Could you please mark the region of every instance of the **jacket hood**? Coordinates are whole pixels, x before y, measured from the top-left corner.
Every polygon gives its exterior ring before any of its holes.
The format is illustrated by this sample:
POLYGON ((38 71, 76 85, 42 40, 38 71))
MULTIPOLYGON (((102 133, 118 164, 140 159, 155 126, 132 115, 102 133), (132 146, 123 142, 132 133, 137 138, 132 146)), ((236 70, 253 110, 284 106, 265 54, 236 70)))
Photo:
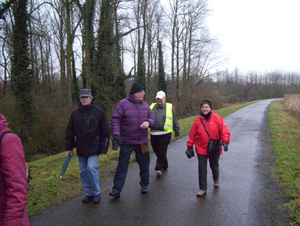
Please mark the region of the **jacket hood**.
POLYGON ((4 116, 0 114, 0 135, 7 130, 8 130, 8 124, 5 117, 4 116))

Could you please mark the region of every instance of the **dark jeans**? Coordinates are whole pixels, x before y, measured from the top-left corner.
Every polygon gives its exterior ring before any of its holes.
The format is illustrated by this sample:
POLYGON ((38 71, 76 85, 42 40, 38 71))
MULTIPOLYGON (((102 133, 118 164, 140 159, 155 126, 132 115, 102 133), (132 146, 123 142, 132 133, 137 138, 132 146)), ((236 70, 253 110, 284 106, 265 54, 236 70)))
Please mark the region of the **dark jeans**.
MULTIPOLYGON (((113 190, 117 192, 121 192, 125 183, 126 175, 127 177, 127 172, 128 170, 130 157, 133 151, 134 151, 136 156, 136 160, 139 165, 140 173, 140 180, 141 178, 140 184, 143 188, 144 187, 148 186, 149 182, 149 172, 150 158, 149 151, 145 153, 143 154, 141 149, 141 145, 127 145, 125 146, 121 146, 120 151, 119 159, 118 160, 118 164, 114 178, 114 183, 113 190)), ((146 145, 148 149, 149 150, 149 149, 148 145, 146 145)))
POLYGON ((207 190, 207 159, 209 159, 210 167, 212 171, 213 179, 215 181, 219 179, 219 161, 220 155, 211 155, 207 156, 198 154, 197 156, 198 158, 198 168, 199 180, 199 184, 200 190, 207 190))
POLYGON ((157 157, 157 159, 156 163, 155 170, 165 170, 168 168, 167 151, 168 146, 171 140, 171 133, 167 133, 169 134, 157 135, 151 135, 150 140, 151 138, 151 143, 153 150, 157 157))

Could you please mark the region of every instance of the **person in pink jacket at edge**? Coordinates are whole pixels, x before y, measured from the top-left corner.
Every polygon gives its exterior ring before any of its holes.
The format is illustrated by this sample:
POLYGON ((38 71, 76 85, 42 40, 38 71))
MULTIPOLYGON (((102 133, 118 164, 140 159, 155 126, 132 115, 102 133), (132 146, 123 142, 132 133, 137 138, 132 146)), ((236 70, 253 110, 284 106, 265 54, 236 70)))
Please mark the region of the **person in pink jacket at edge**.
POLYGON ((192 126, 189 135, 189 139, 187 142, 187 149, 186 154, 189 159, 194 156, 193 146, 195 143, 195 147, 198 159, 198 166, 199 184, 200 190, 197 194, 197 198, 206 195, 207 189, 207 160, 209 160, 210 166, 212 172, 214 183, 214 187, 218 188, 220 184, 219 175, 219 159, 222 154, 222 148, 225 152, 228 151, 228 145, 230 141, 230 132, 225 122, 221 116, 214 113, 212 109, 212 105, 211 101, 206 99, 201 102, 200 107, 200 114, 195 121, 192 126), (219 155, 212 155, 207 153, 209 138, 201 122, 202 121, 211 139, 217 140, 221 139, 222 147, 219 155))
MULTIPOLYGON (((23 150, 23 146, 20 138, 16 135, 12 133, 7 133, 3 138, 1 143, 0 154, 0 226, 25 226, 29 225, 29 221, 26 208, 27 202, 27 194, 28 190, 27 179, 27 170, 24 151, 23 150)), ((0 137, 2 133, 8 131, 8 124, 5 117, 2 115, 0 115, 0 137)))

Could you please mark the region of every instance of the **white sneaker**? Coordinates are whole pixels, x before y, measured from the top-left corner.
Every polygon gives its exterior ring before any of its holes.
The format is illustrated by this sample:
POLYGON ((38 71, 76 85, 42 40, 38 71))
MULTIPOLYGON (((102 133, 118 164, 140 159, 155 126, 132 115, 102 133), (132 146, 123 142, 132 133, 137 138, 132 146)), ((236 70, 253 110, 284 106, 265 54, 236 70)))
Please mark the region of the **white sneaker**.
POLYGON ((163 176, 162 175, 162 171, 158 170, 156 172, 157 177, 163 176))

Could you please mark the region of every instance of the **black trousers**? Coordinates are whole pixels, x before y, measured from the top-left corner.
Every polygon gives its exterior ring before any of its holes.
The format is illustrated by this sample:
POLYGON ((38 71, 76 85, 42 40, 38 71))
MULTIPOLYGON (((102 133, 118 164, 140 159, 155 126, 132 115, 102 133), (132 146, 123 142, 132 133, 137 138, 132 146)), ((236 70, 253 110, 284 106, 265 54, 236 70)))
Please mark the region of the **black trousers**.
POLYGON ((213 180, 215 181, 219 179, 219 161, 220 155, 209 155, 209 156, 197 154, 198 160, 198 168, 199 180, 199 184, 200 190, 207 190, 207 159, 209 160, 211 171, 212 169, 213 180))
POLYGON ((151 135, 150 137, 151 143, 153 150, 157 157, 155 168, 155 170, 165 170, 168 168, 167 151, 168 146, 171 140, 171 133, 167 133, 169 134, 157 135, 151 135))

